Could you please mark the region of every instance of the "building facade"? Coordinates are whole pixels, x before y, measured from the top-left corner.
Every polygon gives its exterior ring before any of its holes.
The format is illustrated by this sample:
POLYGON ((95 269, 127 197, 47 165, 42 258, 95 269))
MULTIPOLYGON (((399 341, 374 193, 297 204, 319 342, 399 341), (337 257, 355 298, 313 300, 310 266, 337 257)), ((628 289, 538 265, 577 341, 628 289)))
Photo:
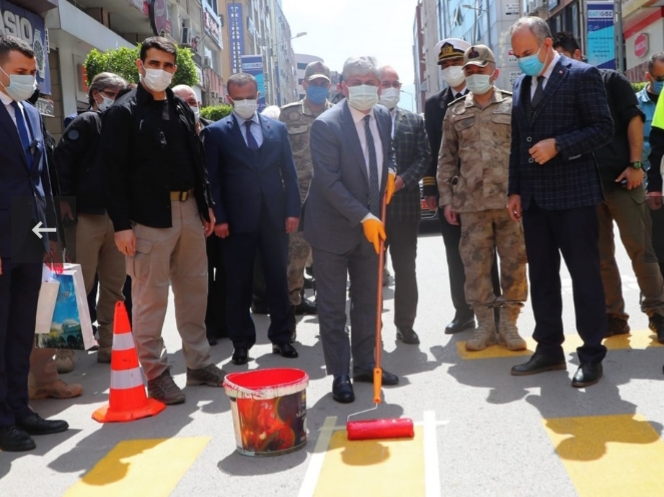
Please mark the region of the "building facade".
POLYGON ((298 99, 304 98, 305 94, 302 84, 306 67, 309 63, 317 61, 324 62, 323 58, 317 56, 305 54, 295 54, 296 65, 297 71, 297 85, 298 99))

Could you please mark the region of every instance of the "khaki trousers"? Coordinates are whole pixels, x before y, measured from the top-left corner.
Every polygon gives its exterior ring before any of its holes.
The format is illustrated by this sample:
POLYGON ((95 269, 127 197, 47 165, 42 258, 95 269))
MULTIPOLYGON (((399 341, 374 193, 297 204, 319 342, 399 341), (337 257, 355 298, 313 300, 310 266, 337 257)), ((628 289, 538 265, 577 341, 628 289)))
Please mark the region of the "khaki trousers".
POLYGON ((147 378, 151 380, 159 376, 168 368, 166 352, 161 334, 166 314, 170 282, 174 295, 176 324, 183 343, 183 355, 188 369, 201 369, 211 364, 209 345, 206 336, 205 320, 208 285, 206 247, 202 224, 195 199, 191 198, 184 202, 171 201, 172 228, 153 228, 138 224, 133 227, 136 237, 136 254, 132 257, 126 257, 127 274, 132 278, 133 332, 139 358, 147 378))
POLYGON ((54 357, 57 349, 42 349, 33 347, 30 357, 30 370, 28 378, 28 386, 32 388, 49 385, 55 382, 59 379, 56 363, 54 357))
POLYGON ((311 253, 311 248, 304 238, 304 234, 300 230, 289 234, 288 265, 287 273, 289 298, 291 305, 295 306, 301 304, 301 294, 304 284, 304 270, 311 253))

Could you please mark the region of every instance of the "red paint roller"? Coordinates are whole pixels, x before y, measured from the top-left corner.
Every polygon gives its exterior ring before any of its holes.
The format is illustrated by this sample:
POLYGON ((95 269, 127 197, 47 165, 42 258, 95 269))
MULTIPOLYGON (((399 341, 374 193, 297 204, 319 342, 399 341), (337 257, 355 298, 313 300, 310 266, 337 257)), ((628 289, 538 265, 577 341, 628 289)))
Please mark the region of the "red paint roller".
MULTIPOLYGON (((382 291, 383 285, 384 241, 380 240, 378 267, 378 280, 376 314, 376 342, 375 346, 376 362, 373 373, 374 401, 374 407, 369 409, 351 414, 347 417, 347 439, 351 441, 393 438, 414 438, 414 427, 412 419, 406 418, 396 418, 350 421, 350 417, 376 410, 381 402, 382 376, 381 360, 382 350, 382 341, 381 337, 382 323, 381 319, 383 298, 382 291)), ((382 198, 381 213, 381 221, 385 226, 386 212, 386 196, 382 198)))

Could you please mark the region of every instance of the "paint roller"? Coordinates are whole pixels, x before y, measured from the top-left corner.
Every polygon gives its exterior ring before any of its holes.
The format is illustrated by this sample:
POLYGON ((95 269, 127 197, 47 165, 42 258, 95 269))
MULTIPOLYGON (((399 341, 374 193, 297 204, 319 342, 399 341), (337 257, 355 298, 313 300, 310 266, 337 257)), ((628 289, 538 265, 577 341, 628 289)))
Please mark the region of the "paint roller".
MULTIPOLYGON (((384 258, 384 241, 380 240, 378 259, 378 270, 376 316, 375 328, 376 332, 375 355, 375 366, 373 373, 374 407, 369 409, 350 414, 347 418, 346 428, 348 440, 352 441, 393 438, 414 438, 414 426, 411 418, 394 418, 351 421, 351 417, 377 410, 381 400, 382 378, 381 358, 382 354, 382 341, 381 334, 382 328, 383 280, 384 258)), ((386 218, 386 195, 383 195, 381 207, 381 220, 384 227, 386 218)))

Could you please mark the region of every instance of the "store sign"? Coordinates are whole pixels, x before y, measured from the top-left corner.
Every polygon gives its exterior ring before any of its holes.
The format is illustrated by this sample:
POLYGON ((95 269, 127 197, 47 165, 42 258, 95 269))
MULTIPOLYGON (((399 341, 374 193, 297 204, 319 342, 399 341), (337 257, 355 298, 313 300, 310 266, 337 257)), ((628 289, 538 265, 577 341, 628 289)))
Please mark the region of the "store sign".
POLYGON ((588 63, 599 68, 608 69, 615 69, 615 39, 614 16, 614 6, 613 2, 587 2, 587 49, 588 63))
POLYGON ((635 56, 640 58, 644 57, 648 54, 649 50, 649 38, 648 34, 644 33, 640 33, 635 39, 634 44, 634 52, 635 56))
POLYGON ((242 72, 242 62, 241 58, 244 53, 244 37, 243 14, 242 3, 230 3, 227 8, 228 14, 228 24, 231 55, 232 74, 242 72))
POLYGON ((166 0, 154 0, 150 5, 150 16, 151 26, 156 37, 171 33, 171 23, 169 19, 166 0))
POLYGON ((210 8, 206 2, 204 12, 204 27, 206 32, 215 42, 220 48, 223 48, 223 44, 221 30, 221 22, 219 18, 210 8))
POLYGON ((37 64, 37 80, 41 93, 50 95, 51 91, 51 84, 48 54, 47 36, 45 26, 44 19, 38 15, 24 9, 6 1, 0 1, 0 35, 13 36, 21 39, 31 46, 35 53, 37 64))
POLYGON ((265 94, 265 81, 263 61, 262 55, 243 55, 241 58, 241 66, 242 72, 252 75, 256 78, 258 90, 260 93, 258 101, 258 110, 260 111, 266 107, 265 94))

